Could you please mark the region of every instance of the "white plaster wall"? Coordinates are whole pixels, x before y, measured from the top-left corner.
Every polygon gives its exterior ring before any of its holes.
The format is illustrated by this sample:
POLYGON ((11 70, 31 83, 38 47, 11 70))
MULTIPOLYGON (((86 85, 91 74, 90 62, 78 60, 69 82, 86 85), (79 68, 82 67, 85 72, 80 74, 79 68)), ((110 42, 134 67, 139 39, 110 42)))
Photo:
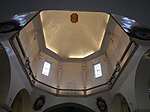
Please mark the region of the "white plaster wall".
POLYGON ((62 73, 60 85, 61 88, 71 89, 72 86, 72 89, 83 89, 83 74, 82 67, 82 63, 75 63, 67 62, 63 62, 62 71, 62 73))
POLYGON ((108 68, 108 64, 107 66, 106 60, 107 60, 105 55, 101 55, 103 56, 100 56, 87 62, 86 63, 86 68, 87 82, 87 88, 93 87, 104 83, 108 81, 109 73, 108 68), (97 78, 94 77, 94 65, 98 63, 100 63, 102 68, 102 76, 97 78))
POLYGON ((11 67, 11 79, 9 91, 7 98, 6 104, 9 106, 11 106, 11 104, 12 104, 15 97, 20 90, 25 88, 26 89, 29 91, 30 94, 32 90, 32 88, 27 78, 25 73, 23 71, 13 51, 12 52, 12 48, 11 48, 9 43, 7 42, 3 42, 3 44, 5 47, 6 45, 9 50, 7 50, 7 54, 8 54, 11 67))
MULTIPOLYGON (((35 69, 33 69, 34 74, 38 80, 52 86, 57 87, 59 70, 58 67, 59 62, 56 60, 45 54, 41 52, 40 53, 36 58, 34 62, 35 64, 35 69), (49 75, 50 76, 46 76, 42 74, 42 70, 43 66, 45 60, 51 63, 52 64, 51 69, 49 75)), ((109 74, 108 67, 107 62, 106 64, 107 59, 104 54, 95 59, 91 60, 87 62, 86 63, 86 88, 89 88, 107 82, 109 74), (94 78, 94 70, 93 65, 98 63, 100 62, 102 66, 102 77, 96 78, 94 78)), ((60 88, 69 89, 83 89, 84 87, 83 70, 83 63, 79 62, 81 63, 67 62, 63 62, 62 67, 62 73, 60 77, 60 88)), ((37 83, 35 84, 39 87, 41 87, 47 90, 50 89, 50 88, 42 86, 42 85, 37 83)), ((84 93, 79 93, 82 94, 84 93)), ((53 92, 55 92, 54 90, 53 92)))
POLYGON ((36 35, 35 29, 33 23, 34 22, 30 22, 27 26, 24 27, 26 28, 24 28, 20 31, 19 38, 24 49, 27 57, 29 57, 29 59, 32 65, 32 62, 39 52, 39 48, 36 35))
POLYGON ((34 74, 38 80, 52 86, 57 87, 57 83, 58 71, 58 64, 59 62, 53 58, 52 58, 44 53, 40 52, 38 56, 35 58, 37 58, 35 62, 34 66, 36 66, 34 70, 34 73, 36 74, 34 74), (47 76, 43 74, 42 75, 42 71, 44 64, 45 61, 49 62, 51 65, 50 72, 49 70, 49 75, 47 76))
MULTIPOLYGON (((60 76, 60 80, 59 84, 60 88, 65 89, 82 89, 84 88, 83 79, 82 63, 77 63, 67 62, 63 62, 62 67, 62 72, 61 72, 62 74, 60 76)), ((60 94, 83 94, 83 92, 71 91, 72 92, 64 91, 60 91, 60 94)))
MULTIPOLYGON (((146 44, 145 42, 145 45, 140 42, 137 41, 140 45, 138 49, 137 50, 128 64, 119 78, 117 82, 113 88, 111 92, 113 97, 116 93, 121 93, 125 98, 126 99, 129 106, 131 110, 132 111, 133 111, 139 108, 137 105, 137 103, 135 95, 135 80, 137 67, 139 62, 143 55, 150 47, 147 42, 146 44)), ((145 108, 147 104, 145 104, 143 108, 145 108)), ((142 43, 144 43, 143 41, 142 43)))
POLYGON ((11 73, 10 68, 10 64, 7 53, 6 52, 2 44, 1 43, 0 41, 0 108, 2 104, 6 104, 5 103, 8 93, 10 85, 11 76, 10 73, 11 73))
POLYGON ((137 107, 140 109, 150 109, 150 98, 148 90, 149 88, 148 83, 149 85, 150 73, 150 68, 149 70, 150 66, 150 59, 144 57, 146 57, 145 55, 140 62, 136 72, 135 85, 135 94, 137 103, 137 107))
MULTIPOLYGON (((31 68, 32 68, 34 74, 37 74, 37 68, 39 63, 37 63, 41 60, 39 59, 40 51, 37 39, 37 34, 36 34, 34 26, 32 21, 26 26, 24 26, 26 27, 22 29, 19 34, 19 38, 22 46, 25 52, 26 57, 29 58, 31 68)), ((25 60, 23 56, 22 55, 22 59, 25 60)), ((18 49, 19 51, 19 48, 18 49)))
POLYGON ((34 102, 40 95, 44 95, 46 98, 45 104, 44 104, 43 108, 39 111, 37 112, 41 112, 50 107, 56 105, 63 103, 67 103, 71 102, 83 105, 88 107, 96 112, 100 112, 99 111, 96 104, 96 98, 101 97, 105 100, 108 106, 108 108, 109 108, 111 101, 112 98, 109 92, 103 93, 96 95, 88 97, 64 97, 54 96, 48 93, 46 93, 40 90, 36 89, 35 88, 32 92, 32 101, 34 102))
MULTIPOLYGON (((57 87, 59 71, 58 66, 59 66, 59 62, 56 60, 45 54, 41 52, 40 51, 39 56, 38 54, 36 58, 35 56, 34 66, 32 66, 34 75, 35 75, 38 80, 52 86, 57 87), (42 74, 42 70, 43 66, 45 60, 52 64, 50 71, 49 76, 46 76, 42 74)), ((88 88, 101 84, 106 83, 109 78, 110 72, 109 74, 108 68, 108 64, 106 63, 107 59, 104 54, 95 59, 91 60, 87 62, 86 63, 86 88, 88 88), (98 63, 100 62, 102 66, 102 76, 98 78, 94 78, 94 69, 93 65, 98 63)), ((63 62, 62 66, 62 70, 60 78, 60 88, 69 89, 83 89, 84 87, 83 69, 83 63, 79 62, 81 63, 67 62, 63 62)), ((36 87, 37 86, 41 88, 45 88, 43 89, 54 92, 54 93, 57 91, 52 90, 48 87, 46 87, 38 83, 36 83, 36 87)), ((83 94, 83 92, 77 92, 75 93, 83 94)), ((61 94, 65 92, 61 91, 61 94)), ((73 93, 72 91, 71 93, 73 93)))
POLYGON ((112 74, 112 73, 114 70, 118 61, 119 61, 125 50, 130 41, 130 39, 126 33, 121 29, 119 25, 116 24, 116 25, 113 31, 112 30, 112 35, 110 37, 111 39, 106 52, 106 56, 108 59, 107 61, 109 70, 111 74, 112 74))

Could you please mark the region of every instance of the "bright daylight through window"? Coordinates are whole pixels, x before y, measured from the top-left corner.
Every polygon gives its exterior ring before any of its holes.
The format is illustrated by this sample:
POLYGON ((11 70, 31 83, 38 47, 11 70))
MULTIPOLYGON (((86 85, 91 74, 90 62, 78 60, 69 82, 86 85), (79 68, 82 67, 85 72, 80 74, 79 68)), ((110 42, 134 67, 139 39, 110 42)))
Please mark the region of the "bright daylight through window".
POLYGON ((46 62, 44 62, 43 71, 42 69, 42 74, 48 76, 49 74, 50 69, 51 65, 50 63, 46 62))
POLYGON ((101 76, 102 76, 102 72, 101 65, 100 63, 96 64, 94 66, 94 74, 95 78, 97 78, 101 76))

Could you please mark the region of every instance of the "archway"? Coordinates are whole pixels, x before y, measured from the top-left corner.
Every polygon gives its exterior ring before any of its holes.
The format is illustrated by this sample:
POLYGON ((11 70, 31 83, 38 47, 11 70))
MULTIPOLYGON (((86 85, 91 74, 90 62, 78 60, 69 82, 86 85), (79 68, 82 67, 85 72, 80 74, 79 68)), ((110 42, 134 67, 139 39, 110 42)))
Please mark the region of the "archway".
POLYGON ((137 106, 137 110, 140 111, 150 111, 150 101, 149 97, 150 93, 149 88, 150 90, 150 48, 143 56, 141 59, 137 68, 135 80, 135 95, 137 106))
POLYGON ((64 103, 62 104, 56 105, 47 109, 44 111, 42 112, 94 112, 94 111, 87 107, 76 103, 64 103))
POLYGON ((11 77, 10 66, 9 59, 7 54, 2 44, 0 42, 0 108, 5 108, 6 105, 5 105, 9 90, 11 77))
POLYGON ((19 91, 14 100, 11 107, 12 108, 12 112, 32 112, 32 105, 31 101, 30 96, 26 89, 23 89, 19 91))
POLYGON ((127 102, 123 95, 122 95, 119 93, 117 93, 114 97, 112 101, 111 107, 110 108, 110 112, 131 112, 127 102))

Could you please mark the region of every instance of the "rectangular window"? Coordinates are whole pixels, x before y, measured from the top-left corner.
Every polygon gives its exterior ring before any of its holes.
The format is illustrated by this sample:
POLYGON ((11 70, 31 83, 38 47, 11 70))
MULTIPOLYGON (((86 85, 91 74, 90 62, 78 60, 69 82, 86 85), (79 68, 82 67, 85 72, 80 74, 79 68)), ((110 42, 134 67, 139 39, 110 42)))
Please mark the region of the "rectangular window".
POLYGON ((95 78, 97 78, 101 76, 102 76, 102 72, 101 65, 100 63, 96 64, 94 66, 94 72, 95 78))
POLYGON ((49 75, 50 67, 51 69, 51 64, 45 61, 44 64, 43 68, 42 73, 43 74, 47 76, 49 75))

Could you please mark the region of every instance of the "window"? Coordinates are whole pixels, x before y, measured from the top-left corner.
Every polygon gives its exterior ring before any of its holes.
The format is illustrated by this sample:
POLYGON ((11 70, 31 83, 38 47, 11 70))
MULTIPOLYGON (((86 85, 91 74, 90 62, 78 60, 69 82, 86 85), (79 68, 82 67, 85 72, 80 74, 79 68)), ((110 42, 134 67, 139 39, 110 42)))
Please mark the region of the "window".
POLYGON ((101 65, 100 63, 96 64, 94 66, 94 72, 95 78, 97 78, 101 76, 102 76, 102 72, 101 65))
POLYGON ((49 71, 50 71, 51 64, 45 61, 44 64, 43 68, 42 73, 43 74, 47 76, 49 75, 49 71))

